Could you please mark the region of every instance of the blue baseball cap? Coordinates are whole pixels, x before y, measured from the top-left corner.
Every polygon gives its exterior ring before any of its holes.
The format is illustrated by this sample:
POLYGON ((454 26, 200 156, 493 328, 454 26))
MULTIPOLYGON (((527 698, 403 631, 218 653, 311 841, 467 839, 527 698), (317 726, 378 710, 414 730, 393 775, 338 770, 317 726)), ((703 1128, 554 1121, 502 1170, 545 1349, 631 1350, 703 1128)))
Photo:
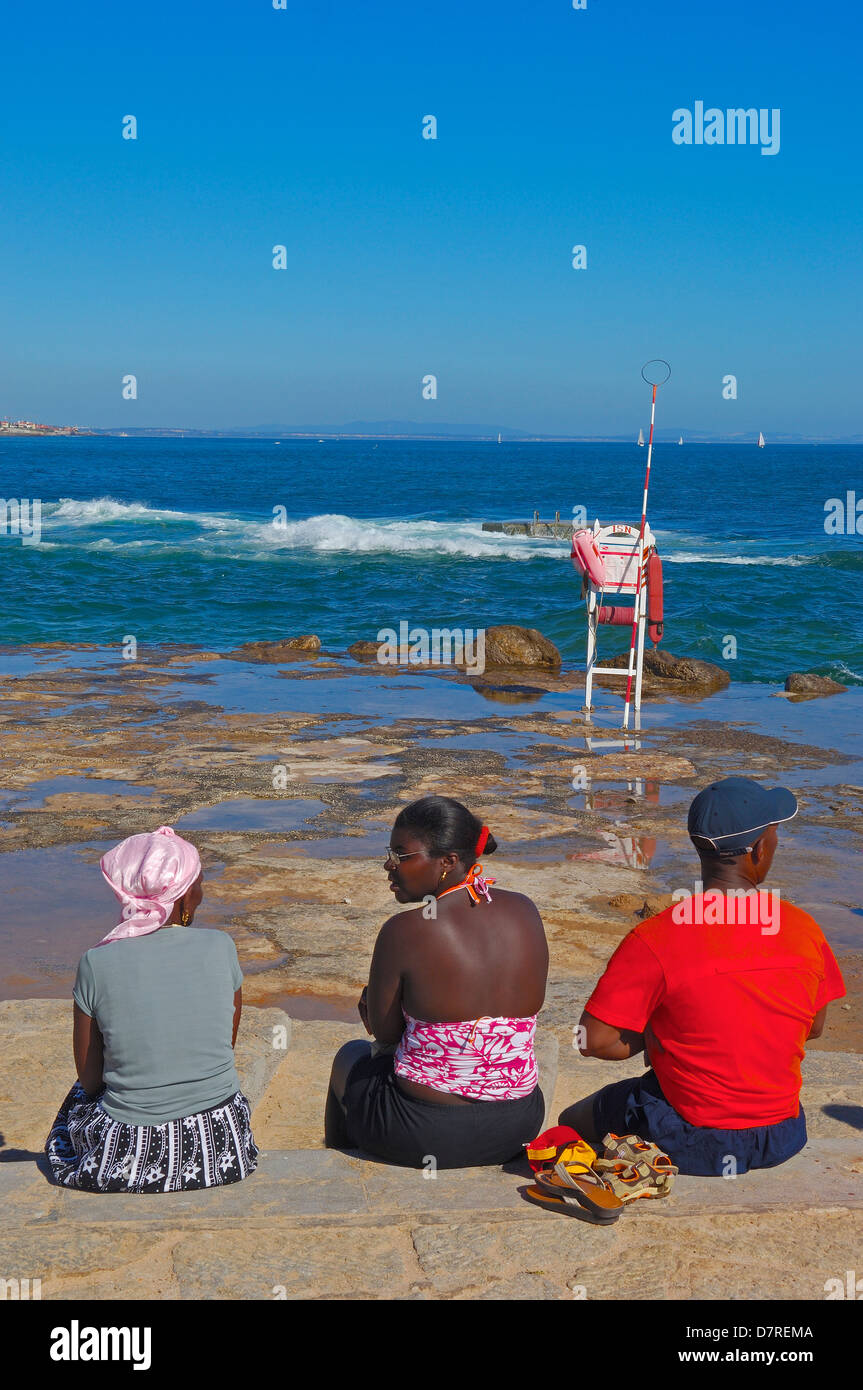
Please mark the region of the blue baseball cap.
POLYGON ((749 779, 738 777, 729 777, 711 784, 700 792, 691 803, 688 816, 688 831, 697 848, 719 853, 740 854, 749 851, 770 826, 789 820, 797 814, 799 804, 790 790, 780 787, 768 789, 749 779))

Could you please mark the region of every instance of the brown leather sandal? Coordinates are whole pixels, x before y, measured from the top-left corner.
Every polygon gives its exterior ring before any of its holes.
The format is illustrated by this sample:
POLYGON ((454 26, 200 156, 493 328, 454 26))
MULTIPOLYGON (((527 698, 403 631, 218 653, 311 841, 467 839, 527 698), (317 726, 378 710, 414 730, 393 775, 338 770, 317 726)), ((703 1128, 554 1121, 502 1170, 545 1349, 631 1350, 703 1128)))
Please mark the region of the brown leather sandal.
POLYGON ((593 1166, 597 1156, 595 1150, 572 1129, 564 1125, 546 1131, 526 1146, 526 1156, 536 1175, 535 1184, 524 1190, 525 1197, 536 1204, 569 1216, 579 1217, 584 1211, 596 1224, 611 1224, 619 1218, 623 1203, 593 1166))
POLYGON ((610 1224, 618 1219, 624 1206, 621 1198, 614 1193, 599 1173, 589 1165, 576 1160, 563 1160, 556 1163, 552 1169, 536 1174, 536 1195, 528 1193, 530 1199, 551 1207, 574 1216, 573 1204, 587 1211, 595 1223, 610 1224))

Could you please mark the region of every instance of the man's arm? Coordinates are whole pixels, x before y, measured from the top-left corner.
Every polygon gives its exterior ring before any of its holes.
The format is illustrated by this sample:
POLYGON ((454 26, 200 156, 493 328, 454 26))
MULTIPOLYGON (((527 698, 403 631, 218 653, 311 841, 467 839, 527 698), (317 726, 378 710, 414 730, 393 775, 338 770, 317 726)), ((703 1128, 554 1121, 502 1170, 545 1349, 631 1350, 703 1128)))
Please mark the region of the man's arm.
POLYGON ((232 1035, 232 1048, 235 1047, 242 1010, 242 986, 235 991, 234 1000, 233 1026, 232 1035))
POLYGON ((666 990, 664 972, 656 956, 634 928, 618 945, 603 974, 587 1001, 581 1020, 581 1054, 607 1060, 625 1060, 645 1050, 645 1036, 648 1050, 656 1044, 650 1032, 650 1019, 662 1001, 666 990), (606 1020, 616 1019, 621 1021, 617 1026, 606 1020))
POLYGON ((601 1021, 585 1010, 581 1016, 580 1025, 583 1030, 581 1036, 585 1041, 579 1050, 583 1056, 594 1057, 605 1060, 624 1060, 638 1054, 644 1050, 644 1035, 630 1030, 618 1029, 601 1021))
POLYGON ((73 1050, 78 1080, 88 1096, 92 1098, 100 1092, 103 1087, 104 1050, 102 1036, 95 1018, 90 1017, 75 1001, 73 1008, 73 1050))
POLYGON ((827 1008, 825 1004, 816 1014, 806 1039, 820 1038, 823 1032, 826 1020, 827 1008))

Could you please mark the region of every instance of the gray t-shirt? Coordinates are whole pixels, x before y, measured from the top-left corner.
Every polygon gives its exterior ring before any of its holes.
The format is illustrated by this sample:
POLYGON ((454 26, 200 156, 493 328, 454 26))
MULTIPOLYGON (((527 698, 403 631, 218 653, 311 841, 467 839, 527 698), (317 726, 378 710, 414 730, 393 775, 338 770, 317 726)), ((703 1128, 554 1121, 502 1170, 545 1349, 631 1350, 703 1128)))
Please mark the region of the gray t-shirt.
POLYGON ((116 941, 88 950, 80 960, 72 996, 81 1009, 96 1020, 104 1040, 104 1108, 112 1118, 131 1125, 162 1124, 215 1106, 240 1090, 231 1042, 235 993, 243 979, 232 937, 220 930, 171 926, 143 936, 116 941))

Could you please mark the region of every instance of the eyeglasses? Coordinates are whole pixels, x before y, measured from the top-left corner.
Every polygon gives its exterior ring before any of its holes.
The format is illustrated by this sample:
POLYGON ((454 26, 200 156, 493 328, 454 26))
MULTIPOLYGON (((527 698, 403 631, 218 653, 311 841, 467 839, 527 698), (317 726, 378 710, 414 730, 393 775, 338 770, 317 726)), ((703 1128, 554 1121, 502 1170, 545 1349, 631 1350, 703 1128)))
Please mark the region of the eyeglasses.
POLYGON ((398 866, 403 859, 414 855, 427 853, 424 851, 418 851, 403 853, 396 852, 391 846, 387 846, 387 854, 384 860, 385 866, 392 862, 398 866))

